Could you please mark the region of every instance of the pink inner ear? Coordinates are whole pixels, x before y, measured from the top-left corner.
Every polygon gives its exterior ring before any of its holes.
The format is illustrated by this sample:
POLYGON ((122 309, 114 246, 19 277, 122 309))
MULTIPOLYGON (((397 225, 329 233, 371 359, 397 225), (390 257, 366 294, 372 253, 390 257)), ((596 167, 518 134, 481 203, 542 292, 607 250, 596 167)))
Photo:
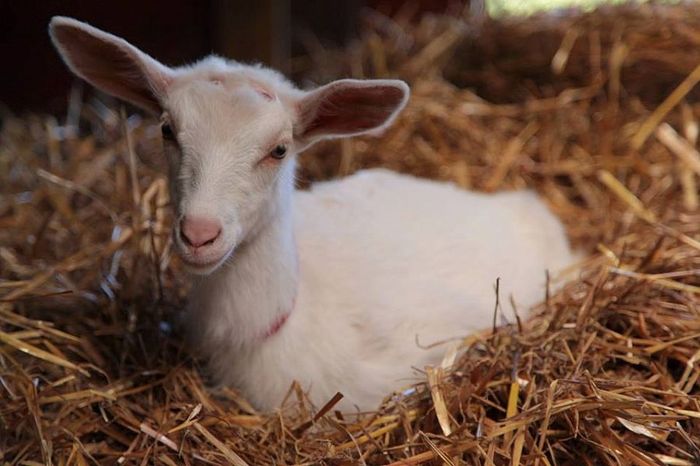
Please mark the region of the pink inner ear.
POLYGON ((380 85, 371 87, 363 86, 339 86, 335 88, 331 87, 318 98, 318 107, 309 109, 305 111, 316 111, 311 120, 306 126, 303 136, 307 137, 320 134, 335 135, 353 134, 381 127, 395 111, 405 97, 402 89, 394 86, 380 85))
POLYGON ((62 53, 75 73, 101 90, 155 113, 160 113, 160 104, 153 90, 164 92, 169 83, 169 77, 145 61, 137 51, 122 41, 96 37, 89 32, 78 27, 67 25, 58 25, 53 30, 55 40, 60 44, 62 53))

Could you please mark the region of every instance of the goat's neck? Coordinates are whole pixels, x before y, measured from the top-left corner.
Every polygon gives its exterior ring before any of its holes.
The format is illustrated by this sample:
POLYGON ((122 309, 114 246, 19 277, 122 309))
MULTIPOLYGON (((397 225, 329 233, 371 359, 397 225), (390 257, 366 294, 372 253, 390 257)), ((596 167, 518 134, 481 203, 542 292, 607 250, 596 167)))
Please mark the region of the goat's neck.
POLYGON ((225 323, 225 328, 212 328, 207 331, 239 346, 250 347, 265 341, 283 317, 293 311, 298 285, 298 260, 293 228, 293 217, 291 208, 293 189, 290 182, 290 187, 282 186, 271 201, 268 214, 255 231, 237 247, 229 261, 215 275, 214 280, 203 280, 201 298, 223 300, 214 303, 213 312, 224 312, 223 320, 216 318, 214 322, 225 323), (219 290, 225 290, 223 295, 219 290))

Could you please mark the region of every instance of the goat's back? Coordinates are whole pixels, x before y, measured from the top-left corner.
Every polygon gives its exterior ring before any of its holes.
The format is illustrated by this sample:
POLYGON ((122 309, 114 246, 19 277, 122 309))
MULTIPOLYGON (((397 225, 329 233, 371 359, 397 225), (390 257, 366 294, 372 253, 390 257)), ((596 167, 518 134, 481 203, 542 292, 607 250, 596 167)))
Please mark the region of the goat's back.
POLYGON ((321 303, 327 297, 336 309, 343 309, 343 303, 351 304, 365 323, 368 315, 380 325, 392 328, 399 322, 410 323, 413 330, 428 339, 432 336, 442 339, 490 326, 495 302, 494 286, 497 278, 501 278, 501 299, 506 304, 511 293, 522 311, 544 298, 545 271, 555 272, 570 264, 573 260, 563 227, 534 192, 522 191, 485 194, 465 191, 451 184, 435 182, 377 169, 364 171, 340 180, 316 184, 310 192, 297 192, 296 197, 297 232, 303 290, 321 294, 315 298, 321 303))

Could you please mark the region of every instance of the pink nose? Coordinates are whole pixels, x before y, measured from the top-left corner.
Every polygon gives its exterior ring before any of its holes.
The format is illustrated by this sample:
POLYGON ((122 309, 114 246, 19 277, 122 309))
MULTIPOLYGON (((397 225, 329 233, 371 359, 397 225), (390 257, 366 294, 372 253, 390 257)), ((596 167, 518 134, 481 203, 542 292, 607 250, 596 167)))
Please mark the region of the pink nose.
POLYGON ((217 220, 205 217, 200 217, 186 216, 181 220, 180 230, 181 236, 183 241, 190 246, 196 248, 212 244, 219 236, 221 232, 221 224, 217 220))

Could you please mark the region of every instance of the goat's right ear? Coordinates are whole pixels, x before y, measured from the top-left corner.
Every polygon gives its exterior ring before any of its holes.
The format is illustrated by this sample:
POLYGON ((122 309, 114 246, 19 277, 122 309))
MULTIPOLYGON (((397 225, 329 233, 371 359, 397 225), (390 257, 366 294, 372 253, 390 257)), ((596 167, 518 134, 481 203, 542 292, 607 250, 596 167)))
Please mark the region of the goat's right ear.
POLYGON ((50 21, 49 32, 53 43, 71 71, 100 90, 129 102, 146 110, 157 114, 162 112, 161 101, 173 76, 173 71, 122 39, 71 18, 56 16, 50 21))

